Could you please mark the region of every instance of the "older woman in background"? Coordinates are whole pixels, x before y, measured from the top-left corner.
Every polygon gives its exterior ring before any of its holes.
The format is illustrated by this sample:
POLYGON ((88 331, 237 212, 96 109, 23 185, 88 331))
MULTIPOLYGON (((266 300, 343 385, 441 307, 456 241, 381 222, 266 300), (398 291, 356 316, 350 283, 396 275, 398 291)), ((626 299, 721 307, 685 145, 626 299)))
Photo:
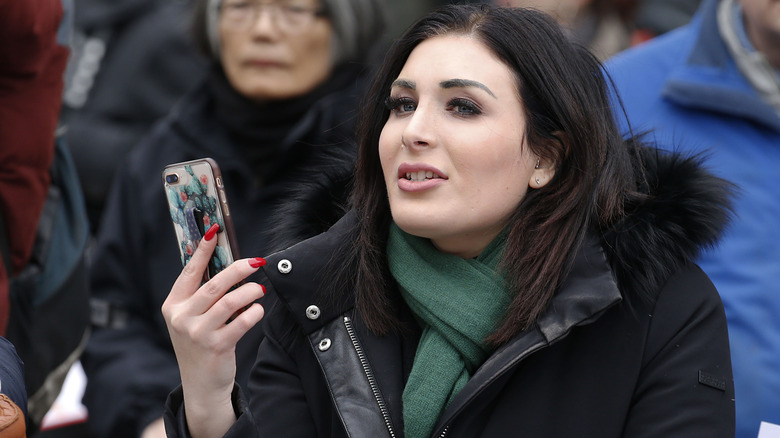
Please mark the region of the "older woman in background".
MULTIPOLYGON (((210 156, 220 164, 240 249, 248 254, 265 254, 321 232, 341 216, 356 152, 352 135, 358 100, 372 52, 381 40, 385 17, 378 0, 202 0, 196 5, 195 36, 213 63, 207 80, 187 95, 132 153, 116 177, 94 252, 92 291, 95 298, 94 331, 82 361, 88 378, 84 402, 89 410, 91 429, 99 437, 165 436, 160 419, 166 395, 179 384, 179 373, 159 308, 182 267, 159 174, 166 164, 210 156)), ((245 383, 263 333, 258 325, 236 347, 238 380, 245 383)))

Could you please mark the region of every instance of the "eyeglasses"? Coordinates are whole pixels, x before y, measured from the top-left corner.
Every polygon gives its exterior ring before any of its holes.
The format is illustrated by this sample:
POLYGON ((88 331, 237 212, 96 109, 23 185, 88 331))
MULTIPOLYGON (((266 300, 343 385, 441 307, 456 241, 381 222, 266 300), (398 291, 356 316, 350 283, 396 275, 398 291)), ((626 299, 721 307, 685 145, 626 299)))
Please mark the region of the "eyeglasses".
POLYGON ((279 26, 298 29, 303 28, 313 23, 316 18, 327 16, 324 7, 312 7, 299 0, 272 2, 263 2, 255 0, 222 0, 221 11, 222 18, 238 29, 245 29, 250 27, 258 18, 262 9, 266 8, 279 26))

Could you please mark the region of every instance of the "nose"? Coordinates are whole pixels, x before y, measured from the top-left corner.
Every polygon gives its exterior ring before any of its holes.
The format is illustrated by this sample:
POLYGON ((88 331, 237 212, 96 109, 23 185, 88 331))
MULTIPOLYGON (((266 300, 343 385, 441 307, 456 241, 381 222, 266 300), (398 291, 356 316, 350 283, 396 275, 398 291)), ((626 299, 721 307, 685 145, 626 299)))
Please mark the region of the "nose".
POLYGON ((411 148, 429 147, 435 145, 435 135, 437 122, 434 114, 420 104, 413 113, 407 118, 407 122, 402 133, 402 145, 411 148))
POLYGON ((253 18, 252 29, 252 33, 256 36, 264 36, 271 37, 278 34, 278 11, 275 10, 275 5, 261 3, 256 5, 256 11, 253 18))

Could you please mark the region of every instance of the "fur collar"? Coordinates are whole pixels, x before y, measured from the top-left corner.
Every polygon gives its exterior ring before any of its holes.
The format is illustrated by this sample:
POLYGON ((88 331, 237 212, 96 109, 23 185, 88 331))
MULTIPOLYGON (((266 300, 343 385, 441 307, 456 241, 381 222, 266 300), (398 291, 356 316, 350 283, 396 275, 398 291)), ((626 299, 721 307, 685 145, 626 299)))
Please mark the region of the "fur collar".
POLYGON ((277 208, 275 213, 266 223, 271 225, 269 248, 273 251, 277 251, 326 231, 345 214, 349 189, 356 152, 354 142, 346 140, 340 143, 314 148, 313 152, 296 166, 296 175, 287 185, 284 203, 277 208))
POLYGON ((629 209, 628 215, 602 234, 604 248, 621 290, 637 290, 642 296, 650 297, 656 293, 670 276, 684 265, 695 261, 702 250, 714 247, 729 222, 731 214, 731 198, 735 188, 732 184, 711 174, 704 166, 705 156, 689 156, 661 151, 655 148, 641 148, 637 158, 645 170, 646 181, 640 185, 640 190, 648 196, 645 200, 629 209))
MULTIPOLYGON (((667 279, 686 264, 694 262, 702 250, 714 247, 727 225, 731 215, 731 198, 735 189, 732 184, 711 174, 704 166, 705 156, 689 156, 661 151, 655 148, 641 148, 638 160, 644 166, 646 181, 640 185, 640 191, 648 196, 642 202, 630 208, 626 216, 601 234, 602 244, 620 290, 636 290, 640 295, 649 298, 659 291, 667 279)), ((345 213, 344 207, 353 164, 353 151, 348 147, 322 148, 303 164, 300 179, 291 184, 287 199, 269 223, 274 224, 272 248, 279 250, 326 230, 345 213)))

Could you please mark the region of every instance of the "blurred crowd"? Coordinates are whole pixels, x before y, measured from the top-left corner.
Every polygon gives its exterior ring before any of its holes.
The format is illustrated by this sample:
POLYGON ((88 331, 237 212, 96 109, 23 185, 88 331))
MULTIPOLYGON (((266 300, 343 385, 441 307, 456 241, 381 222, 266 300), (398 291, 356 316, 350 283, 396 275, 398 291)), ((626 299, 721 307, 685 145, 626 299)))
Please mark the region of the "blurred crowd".
MULTIPOLYGON (((343 213, 355 150, 350 141, 353 117, 367 78, 393 39, 423 14, 449 2, 444 0, 349 1, 159 0, 63 0, 56 44, 69 50, 68 59, 48 56, 47 99, 37 106, 37 117, 51 116, 23 131, 43 135, 36 167, 45 174, 53 158, 55 130, 68 148, 80 177, 90 229, 89 263, 91 267, 92 331, 83 361, 86 372, 86 418, 69 425, 46 423, 28 428, 28 436, 133 437, 164 436, 157 413, 178 376, 158 308, 181 267, 159 176, 164 164, 207 156, 216 158, 225 173, 243 250, 265 255, 325 230, 343 213), (273 78, 267 83, 242 76, 242 63, 230 60, 246 44, 242 32, 256 41, 276 41, 259 27, 272 16, 284 37, 300 42, 301 75, 273 78), (301 7, 311 20, 325 13, 333 24, 319 34, 315 24, 297 24, 301 7), (213 10, 233 6, 236 19, 227 29, 213 10), (242 27, 242 8, 253 8, 256 22, 242 27), (257 12, 265 8, 275 8, 271 15, 257 12), (257 225, 257 215, 268 220, 257 225)), ((705 36, 708 27, 726 26, 733 14, 754 14, 754 0, 494 0, 504 7, 534 7, 550 14, 605 63, 626 106, 622 124, 626 130, 659 130, 658 138, 672 150, 692 141, 691 151, 708 153, 715 171, 746 190, 765 190, 736 206, 736 223, 725 240, 726 250, 709 252, 700 263, 721 292, 730 324, 737 403, 738 438, 755 437, 761 421, 780 423, 780 393, 763 394, 764 389, 780 390, 780 372, 765 378, 766 388, 749 377, 758 364, 741 360, 766 347, 766 367, 780 364, 780 324, 762 319, 765 329, 751 325, 747 306, 780 310, 777 299, 764 298, 780 291, 763 279, 779 273, 777 195, 769 192, 780 182, 780 69, 780 13, 772 10, 766 44, 756 42, 754 32, 738 24, 728 36, 695 54, 689 74, 707 76, 710 82, 699 83, 672 67, 650 79, 641 74, 674 62, 685 63, 688 51, 672 59, 671 53, 691 49, 697 37, 684 39, 679 27, 697 25, 705 36), (697 104, 702 98, 689 90, 717 89, 718 67, 729 63, 737 65, 731 75, 747 78, 734 87, 754 99, 726 92, 709 105, 697 104), (749 271, 723 267, 726 252, 760 266, 749 271), (674 33, 678 41, 644 57, 644 47, 674 33), (737 127, 716 137, 696 134, 703 122, 709 135, 726 125, 737 127), (720 146, 725 137, 737 144, 763 144, 763 149, 720 146), (751 165, 735 165, 749 154, 751 165), (665 82, 677 71, 679 82, 665 82), (755 334, 775 329, 773 337, 755 334), (746 215, 756 220, 743 226, 746 215), (631 92, 646 86, 647 93, 631 92)), ((14 197, 40 197, 44 190, 6 196, 7 188, 30 184, 10 178, 8 146, 21 136, 9 134, 18 123, 10 112, 0 111, 0 197, 5 223, 36 224, 42 201, 23 213, 14 206, 14 197)), ((0 40, 0 73, 14 79, 21 75, 5 67, 23 60, 4 53, 10 46, 0 40)), ((9 271, 0 265, 0 280, 7 281, 30 255, 21 249, 9 271)), ((12 246, 32 246, 33 228, 22 242, 18 230, 4 230, 12 246)), ((250 339, 239 353, 251 365, 256 344, 250 339)), ((0 17, 10 17, 13 0, 0 0, 0 17)), ((0 109, 10 96, 0 86, 0 109)), ((0 282, 0 299, 9 294, 0 282)), ((250 372, 239 364, 239 377, 250 372)), ((0 29, 0 39, 12 37, 0 29)))
MULTIPOLYGON (((74 32, 63 103, 62 121, 67 127, 66 138, 79 168, 93 231, 99 226, 101 212, 117 167, 125 155, 149 130, 153 123, 168 113, 181 96, 204 77, 207 64, 191 41, 188 17, 192 1, 124 0, 120 2, 101 0, 76 0, 74 11, 74 32)), ((620 51, 686 23, 696 10, 699 0, 496 0, 501 5, 537 8, 549 13, 570 29, 573 37, 587 46, 603 60, 620 51)), ((433 1, 400 0, 387 3, 388 27, 386 34, 388 41, 399 34, 419 16, 448 2, 443 0, 433 1)))

